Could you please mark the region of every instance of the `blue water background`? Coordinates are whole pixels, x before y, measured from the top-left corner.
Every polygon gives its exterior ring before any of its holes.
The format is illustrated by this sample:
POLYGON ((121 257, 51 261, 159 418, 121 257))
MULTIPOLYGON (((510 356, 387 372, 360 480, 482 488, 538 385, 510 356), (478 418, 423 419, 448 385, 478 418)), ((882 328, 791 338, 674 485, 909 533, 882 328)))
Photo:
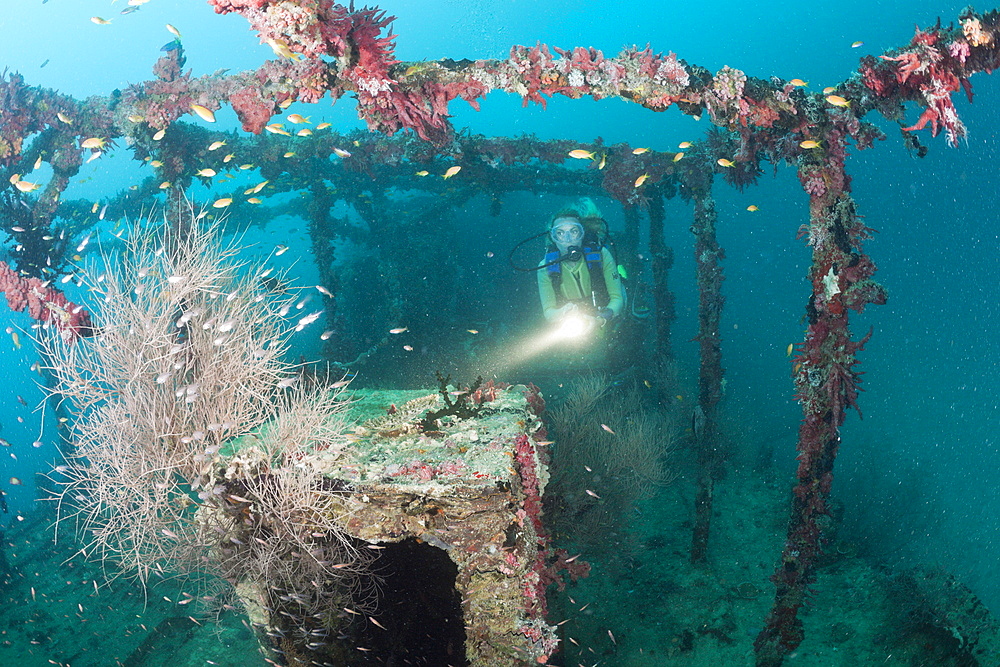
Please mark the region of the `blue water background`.
MULTIPOLYGON (((971 107, 959 93, 954 99, 971 137, 956 150, 922 132, 932 150, 920 161, 902 149, 896 127, 871 116, 890 136, 873 150, 853 154, 848 164, 860 212, 878 233, 865 247, 880 267, 876 278, 889 289, 890 302, 851 319, 856 337, 873 327, 873 339, 860 355, 864 372, 863 421, 849 414, 834 489, 846 502, 847 523, 896 526, 909 536, 880 550, 887 559, 935 561, 958 573, 997 612, 1000 608, 996 542, 1000 528, 997 381, 998 194, 997 171, 1000 80, 982 74, 972 80, 977 99, 971 107)), ((627 45, 646 45, 715 71, 726 64, 758 77, 803 78, 816 90, 849 77, 861 55, 908 43, 915 25, 954 20, 964 3, 916 2, 763 3, 723 2, 694 3, 484 2, 386 2, 382 6, 396 16, 397 54, 401 60, 504 57, 512 44, 597 47, 610 55, 627 45)), ((726 409, 747 458, 764 442, 772 442, 782 470, 792 471, 798 416, 785 346, 801 340, 809 250, 795 235, 807 218, 807 202, 791 169, 782 167, 742 194, 718 183, 719 235, 726 252, 724 347, 727 380, 726 409)), ((82 99, 147 79, 161 46, 172 38, 163 25, 169 21, 183 33, 189 68, 197 75, 254 68, 271 56, 237 15, 217 16, 203 1, 153 0, 129 16, 117 15, 124 3, 71 0, 23 0, 0 12, 0 65, 23 73, 29 84, 50 87, 82 99), (88 20, 97 14, 114 21, 101 27, 88 20)), ((492 136, 531 132, 543 138, 595 139, 672 151, 680 140, 696 140, 709 127, 671 110, 658 115, 625 102, 553 99, 546 109, 494 92, 476 113, 460 100, 452 103, 455 125, 492 136)), ((0 343, 0 376, 8 389, 0 407, 1 435, 14 445, 2 452, 1 480, 18 475, 27 485, 7 488, 13 510, 26 511, 33 499, 32 475, 55 457, 51 423, 42 448, 32 448, 40 421, 14 398, 19 393, 33 406, 42 398, 28 367, 34 360, 30 344, 16 351, 6 337, 0 343)), ((671 278, 679 302, 675 347, 685 371, 694 369, 695 297, 687 205, 669 202, 670 240, 678 257, 671 278)), ((85 167, 66 197, 98 198, 112 194, 145 174, 124 148, 85 167)), ((346 129, 359 126, 349 99, 291 109, 346 129)), ((506 214, 529 235, 551 211, 541 205, 506 214)), ((509 273, 509 289, 532 296, 531 278, 509 273)), ((2 326, 29 326, 26 315, 0 312, 2 326)), ((218 114, 220 127, 238 126, 231 109, 218 114)), ((912 123, 920 113, 914 105, 907 113, 912 123)), ((621 215, 604 201, 613 219, 621 215)))

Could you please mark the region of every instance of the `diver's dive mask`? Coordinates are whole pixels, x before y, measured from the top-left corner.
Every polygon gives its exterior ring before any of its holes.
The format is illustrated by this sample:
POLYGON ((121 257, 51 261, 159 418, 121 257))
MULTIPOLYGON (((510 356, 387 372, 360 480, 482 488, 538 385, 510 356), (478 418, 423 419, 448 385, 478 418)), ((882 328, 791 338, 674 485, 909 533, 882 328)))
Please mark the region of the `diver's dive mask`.
POLYGON ((582 243, 584 236, 584 227, 580 222, 572 218, 560 218, 555 221, 550 230, 550 237, 559 251, 561 255, 569 255, 566 259, 573 261, 582 257, 582 243))

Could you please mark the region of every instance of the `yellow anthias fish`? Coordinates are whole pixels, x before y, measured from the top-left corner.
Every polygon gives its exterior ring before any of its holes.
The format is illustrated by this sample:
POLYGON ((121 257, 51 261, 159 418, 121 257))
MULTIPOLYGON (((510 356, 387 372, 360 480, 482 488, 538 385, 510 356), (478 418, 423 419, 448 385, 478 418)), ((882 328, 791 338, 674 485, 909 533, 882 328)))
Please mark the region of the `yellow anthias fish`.
POLYGON ((578 159, 588 159, 595 160, 594 152, 583 150, 585 149, 576 149, 569 151, 568 155, 573 158, 578 159))
POLYGON ((260 192, 270 181, 265 179, 264 181, 256 185, 250 189, 252 194, 256 194, 260 192))
POLYGON ((143 116, 136 114, 132 114, 127 117, 128 121, 135 123, 139 123, 144 122, 145 118, 143 116))
POLYGON ((310 117, 304 117, 298 113, 294 113, 287 116, 287 118, 291 123, 296 124, 307 124, 311 123, 310 117))
POLYGON ((158 185, 159 189, 166 189, 171 187, 171 182, 167 181, 163 181, 159 186, 158 185))
POLYGON ((40 168, 42 164, 42 158, 41 153, 37 158, 33 166, 32 170, 36 170, 40 168))
POLYGON ((23 193, 28 193, 41 188, 40 184, 30 182, 21 180, 19 180, 13 183, 14 187, 19 191, 23 193))
POLYGON ((637 188, 643 185, 649 177, 649 173, 644 173, 636 179, 634 183, 634 187, 637 188))
POLYGON ((794 86, 799 87, 803 87, 808 86, 808 82, 804 81, 799 78, 795 78, 791 80, 790 79, 789 83, 794 86))
POLYGON ((603 170, 605 168, 607 159, 607 155, 603 153, 598 164, 598 168, 599 170, 603 170))
POLYGON ((91 137, 84 140, 81 144, 81 148, 98 149, 102 149, 106 144, 106 140, 102 138, 95 137, 91 137))
POLYGON ((341 158, 348 158, 352 155, 349 151, 339 148, 334 148, 333 150, 334 154, 341 158))
POLYGON ((208 150, 210 151, 214 151, 226 145, 226 141, 215 141, 209 145, 208 150))
POLYGON ((791 356, 793 351, 794 351, 794 343, 789 343, 786 350, 786 356, 789 357, 791 356))
POLYGON ((228 163, 235 158, 235 154, 230 153, 225 156, 223 160, 224 163, 228 163))
POLYGON ((254 204, 261 204, 262 200, 258 198, 254 197, 252 197, 247 199, 247 203, 254 204))
POLYGON ((208 168, 204 168, 197 171, 196 174, 198 176, 211 178, 217 175, 217 173, 214 169, 208 168))
POLYGON ((812 149, 820 147, 820 142, 815 140, 805 140, 800 142, 799 146, 804 149, 812 149))
POLYGON ((229 206, 233 202, 232 198, 221 198, 212 203, 213 208, 224 208, 229 206))
POLYGON ((284 132, 283 127, 283 123, 279 123, 275 122, 276 123, 271 123, 265 126, 264 129, 272 133, 279 133, 284 132))
POLYGON ((285 110, 290 107, 294 100, 290 97, 281 101, 278 106, 283 110, 285 110))
POLYGON ((14 345, 16 349, 21 349, 21 344, 19 335, 16 330, 11 330, 11 338, 14 345))
POLYGON ((632 150, 632 154, 636 155, 640 155, 648 152, 650 149, 646 147, 642 147, 640 148, 636 148, 632 150))
POLYGON ((162 167, 164 163, 162 161, 158 160, 152 160, 149 164, 155 168, 157 168, 162 167))
POLYGON ((725 158, 720 158, 716 161, 718 165, 724 167, 731 168, 735 166, 735 164, 732 160, 725 158))
POLYGON ((673 162, 677 162, 684 158, 685 154, 686 153, 680 152, 676 153, 672 160, 673 162))
POLYGON ((57 119, 64 123, 70 125, 72 124, 72 120, 64 114, 61 112, 57 112, 57 119))
POLYGON ((99 203, 97 202, 95 202, 92 207, 91 212, 92 214, 97 212, 99 207, 99 203))
POLYGON ((429 175, 429 171, 425 170, 423 170, 415 172, 415 175, 420 177, 424 177, 429 175))
POLYGON ((168 23, 169 24, 165 24, 166 30, 177 38, 181 40, 182 36, 178 29, 172 25, 168 23))
POLYGON ((835 106, 841 107, 845 107, 845 108, 850 106, 850 101, 843 97, 838 95, 834 95, 830 94, 825 98, 829 103, 835 106))
POLYGON ((462 166, 458 165, 454 165, 456 166, 449 167, 446 171, 442 176, 443 179, 448 179, 452 177, 461 171, 462 166))
POLYGON ((851 48, 858 48, 864 45, 864 41, 856 41, 851 44, 851 48))
POLYGON ((756 205, 749 205, 746 210, 750 212, 754 212, 759 211, 759 207, 756 205))
POLYGON ((328 129, 326 128, 332 127, 332 124, 328 122, 322 122, 315 126, 317 130, 328 129))
POLYGON ((678 146, 678 148, 683 149, 681 150, 687 149, 692 147, 692 143, 688 141, 682 141, 678 146))
POLYGON ((107 20, 97 16, 95 16, 90 19, 94 24, 101 25, 107 25, 111 24, 111 20, 107 20))
POLYGON ((827 95, 831 94, 835 92, 836 88, 832 86, 828 86, 823 89, 822 94, 827 95))
POLYGON ((255 164, 251 164, 247 163, 249 164, 244 164, 237 167, 241 170, 250 170, 255 168, 255 164))
POLYGON ((190 106, 191 110, 202 119, 208 122, 215 122, 215 116, 214 112, 203 105, 192 103, 190 106))
POLYGON ((302 137, 311 136, 313 133, 312 129, 304 128, 299 130, 296 133, 297 136, 302 137))
POLYGON ((295 156, 296 153, 292 151, 290 151, 285 153, 284 153, 283 157, 286 158, 290 158, 294 156, 295 156))
POLYGON ((152 136, 152 140, 157 141, 159 141, 163 139, 165 135, 165 129, 162 129, 158 131, 152 136))
POLYGON ((296 55, 289 47, 285 41, 280 39, 272 39, 270 38, 265 40, 267 44, 271 47, 276 56, 288 59, 295 59, 296 55))

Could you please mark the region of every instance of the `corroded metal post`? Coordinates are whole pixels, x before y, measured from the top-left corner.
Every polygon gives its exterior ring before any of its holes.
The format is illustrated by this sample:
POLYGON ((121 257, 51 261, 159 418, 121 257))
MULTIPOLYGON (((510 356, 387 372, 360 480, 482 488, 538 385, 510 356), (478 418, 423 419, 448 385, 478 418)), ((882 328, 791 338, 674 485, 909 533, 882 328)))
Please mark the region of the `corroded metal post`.
POLYGON ((655 341, 653 355, 654 366, 660 372, 674 359, 671 344, 671 327, 675 318, 675 304, 674 297, 668 286, 669 272, 673 265, 674 258, 672 249, 666 245, 664 238, 664 222, 665 214, 662 196, 658 188, 651 191, 648 207, 650 222, 650 238, 649 243, 652 260, 653 297, 655 305, 654 318, 655 341))
POLYGON ((857 354, 872 334, 853 342, 848 327, 848 309, 862 312, 867 303, 884 304, 886 291, 871 279, 876 267, 862 251, 862 243, 872 232, 858 219, 844 168, 845 134, 835 126, 825 134, 828 143, 822 156, 801 163, 798 176, 810 198, 810 223, 800 231, 808 236, 813 261, 809 274, 812 292, 807 308, 809 324, 804 342, 795 358, 794 378, 804 417, 799 430, 797 483, 793 489, 792 510, 781 560, 772 579, 776 586, 776 597, 764 628, 755 641, 757 667, 776 667, 803 641, 803 624, 797 616, 816 577, 816 563, 821 551, 822 532, 830 521, 828 502, 833 478, 832 471, 840 440, 839 430, 849 406, 857 409, 859 374, 854 368, 857 354))
POLYGON ((699 397, 693 420, 693 433, 697 450, 699 476, 695 507, 695 523, 692 542, 691 563, 703 563, 706 559, 713 498, 714 477, 719 461, 719 449, 717 424, 717 406, 721 397, 722 365, 720 323, 724 299, 721 293, 723 275, 720 263, 725 255, 716 238, 716 214, 714 201, 706 191, 694 196, 694 220, 691 230, 695 237, 696 278, 699 292, 698 316, 699 320, 698 340, 700 351, 699 397))

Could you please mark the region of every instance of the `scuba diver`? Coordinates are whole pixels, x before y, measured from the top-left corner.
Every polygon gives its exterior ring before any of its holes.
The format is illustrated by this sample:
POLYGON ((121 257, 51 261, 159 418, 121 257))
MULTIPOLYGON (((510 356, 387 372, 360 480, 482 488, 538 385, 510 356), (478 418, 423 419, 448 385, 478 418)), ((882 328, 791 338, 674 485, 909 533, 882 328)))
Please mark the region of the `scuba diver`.
POLYGON ((544 258, 537 267, 538 290, 544 315, 550 322, 572 315, 582 317, 587 324, 603 327, 618 318, 625 306, 625 292, 614 256, 602 239, 608 227, 595 203, 588 198, 582 198, 576 204, 559 210, 551 219, 548 226, 548 235, 551 242, 544 258))

